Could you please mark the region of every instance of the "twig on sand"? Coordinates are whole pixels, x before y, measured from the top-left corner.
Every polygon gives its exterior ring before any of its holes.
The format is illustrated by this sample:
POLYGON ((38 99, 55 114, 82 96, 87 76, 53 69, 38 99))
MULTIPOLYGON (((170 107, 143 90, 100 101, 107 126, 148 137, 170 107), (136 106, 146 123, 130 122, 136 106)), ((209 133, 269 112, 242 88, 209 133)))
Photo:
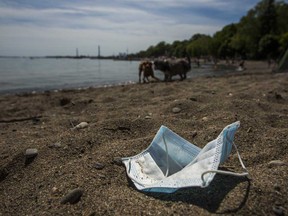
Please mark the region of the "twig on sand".
POLYGON ((0 123, 10 123, 17 122, 26 121, 30 120, 37 121, 41 118, 42 118, 41 114, 40 116, 35 116, 22 118, 18 118, 5 120, 0 120, 0 123))

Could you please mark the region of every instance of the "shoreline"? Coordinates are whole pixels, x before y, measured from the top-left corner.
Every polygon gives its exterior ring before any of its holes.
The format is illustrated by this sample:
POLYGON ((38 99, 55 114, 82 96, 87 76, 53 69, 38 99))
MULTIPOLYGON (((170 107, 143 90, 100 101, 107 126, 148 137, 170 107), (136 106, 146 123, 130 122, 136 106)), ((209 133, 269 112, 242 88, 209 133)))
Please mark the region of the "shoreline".
POLYGON ((54 87, 40 88, 34 88, 20 89, 6 90, 0 91, 0 96, 3 95, 20 95, 25 94, 23 95, 32 94, 40 94, 56 92, 71 91, 78 91, 90 89, 105 88, 107 88, 119 86, 123 86, 137 84, 137 82, 131 81, 128 81, 124 82, 113 84, 114 83, 108 84, 91 85, 85 86, 86 85, 81 86, 58 88, 54 87))

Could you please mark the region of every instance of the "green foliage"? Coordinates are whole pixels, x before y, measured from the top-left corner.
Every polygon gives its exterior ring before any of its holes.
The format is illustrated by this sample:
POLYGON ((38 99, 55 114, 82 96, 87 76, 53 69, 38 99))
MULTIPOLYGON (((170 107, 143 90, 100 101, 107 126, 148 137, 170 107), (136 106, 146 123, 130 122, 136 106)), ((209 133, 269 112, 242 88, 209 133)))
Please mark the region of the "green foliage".
POLYGON ((215 55, 221 58, 232 57, 233 57, 235 53, 235 51, 232 45, 231 46, 232 38, 236 35, 237 31, 237 27, 235 24, 231 24, 226 26, 220 31, 215 33, 214 38, 213 36, 214 42, 215 47, 217 51, 218 52, 214 52, 218 55, 215 55))
POLYGON ((264 36, 263 36, 259 42, 259 53, 261 53, 263 58, 271 58, 276 59, 279 54, 279 43, 277 38, 275 35, 267 34, 264 36))
POLYGON ((277 16, 276 12, 275 1, 273 0, 263 0, 263 1, 259 3, 258 8, 259 6, 259 17, 260 27, 260 31, 262 35, 270 34, 274 34, 276 33, 277 21, 277 16))
POLYGON ((277 22, 277 33, 279 34, 283 34, 288 32, 288 4, 284 3, 285 2, 281 2, 277 4, 276 4, 277 22))
POLYGON ((242 17, 238 23, 225 26, 222 30, 215 33, 212 37, 208 35, 200 34, 195 34, 188 40, 180 41, 176 41, 171 44, 168 44, 163 41, 154 46, 150 46, 146 51, 142 51, 137 54, 140 57, 149 57, 168 56, 183 57, 188 54, 192 57, 211 56, 218 58, 226 58, 243 57, 251 59, 255 59, 276 58, 287 49, 288 43, 288 4, 283 1, 267 0, 261 0, 254 8, 250 9, 246 15, 242 17))
POLYGON ((286 33, 282 34, 279 38, 280 51, 282 52, 286 51, 287 48, 288 50, 288 30, 286 33))
POLYGON ((198 34, 196 35, 195 35, 191 38, 189 43, 187 47, 187 52, 190 56, 199 58, 199 57, 203 56, 207 56, 210 55, 211 51, 212 38, 211 37, 207 35, 202 35, 198 34))

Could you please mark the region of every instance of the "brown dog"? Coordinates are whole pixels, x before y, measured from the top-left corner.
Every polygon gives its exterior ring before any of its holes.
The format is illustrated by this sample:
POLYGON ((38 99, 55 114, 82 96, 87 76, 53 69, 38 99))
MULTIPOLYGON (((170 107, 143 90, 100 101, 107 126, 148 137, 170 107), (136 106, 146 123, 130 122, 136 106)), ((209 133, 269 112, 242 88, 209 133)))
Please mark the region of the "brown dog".
POLYGON ((147 82, 145 81, 149 82, 149 79, 148 79, 150 76, 156 80, 158 81, 160 80, 156 77, 154 75, 153 66, 152 68, 153 63, 150 61, 144 61, 139 64, 139 83, 141 83, 141 76, 143 71, 143 83, 147 82))

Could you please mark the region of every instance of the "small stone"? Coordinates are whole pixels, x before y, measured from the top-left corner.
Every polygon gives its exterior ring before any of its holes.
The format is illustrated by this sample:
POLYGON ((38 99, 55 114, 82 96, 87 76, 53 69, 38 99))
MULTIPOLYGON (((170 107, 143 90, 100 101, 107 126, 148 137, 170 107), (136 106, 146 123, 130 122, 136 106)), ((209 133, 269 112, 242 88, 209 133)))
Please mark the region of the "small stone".
POLYGON ((178 107, 174 107, 172 110, 173 113, 177 113, 181 112, 181 109, 178 107))
POLYGON ((250 133, 252 130, 250 126, 247 131, 247 133, 250 133))
POLYGON ((208 117, 203 117, 202 120, 204 121, 208 121, 208 117))
POLYGON ((59 142, 55 143, 53 143, 48 145, 49 148, 60 148, 61 147, 61 143, 59 142))
POLYGON ((192 134, 192 138, 196 137, 197 135, 197 131, 193 131, 192 134))
POLYGON ((82 122, 80 123, 73 128, 74 129, 82 129, 88 127, 88 123, 86 122, 82 122))
POLYGON ((105 166, 106 165, 96 162, 98 163, 96 163, 92 166, 96 169, 100 170, 104 168, 105 166))
POLYGON ((78 202, 79 202, 80 199, 83 194, 84 190, 80 188, 76 188, 76 189, 70 191, 61 199, 60 203, 62 204, 71 203, 69 204, 74 204, 78 202))
POLYGON ((276 215, 280 216, 284 215, 284 208, 281 206, 273 206, 273 211, 276 215))
POLYGON ((113 160, 113 164, 119 165, 119 166, 123 165, 122 160, 120 157, 115 157, 113 160))
POLYGON ((102 174, 98 174, 99 178, 104 179, 106 178, 106 176, 102 174))
POLYGON ((58 143, 54 143, 54 147, 56 148, 60 148, 61 147, 61 143, 57 142, 58 143))
POLYGON ((35 148, 29 148, 31 149, 26 149, 25 154, 26 159, 28 159, 36 157, 38 154, 38 150, 35 148))
POLYGON ((52 190, 53 195, 54 194, 60 191, 58 189, 57 187, 53 187, 52 190))
POLYGON ((274 190, 279 192, 281 189, 279 185, 277 184, 274 185, 274 190))
POLYGON ((70 103, 71 101, 71 99, 67 98, 63 98, 61 99, 60 100, 60 105, 63 106, 64 106, 70 103))
POLYGON ((193 101, 197 101, 197 98, 193 97, 190 97, 190 100, 193 101))
POLYGON ((0 182, 5 179, 8 175, 9 174, 7 169, 5 168, 1 168, 0 171, 0 182))
POLYGON ((276 92, 275 94, 275 98, 278 100, 279 100, 283 99, 282 95, 276 92))
POLYGON ((282 166, 287 165, 284 161, 278 160, 273 160, 268 163, 268 167, 271 167, 269 168, 276 166, 282 166))

